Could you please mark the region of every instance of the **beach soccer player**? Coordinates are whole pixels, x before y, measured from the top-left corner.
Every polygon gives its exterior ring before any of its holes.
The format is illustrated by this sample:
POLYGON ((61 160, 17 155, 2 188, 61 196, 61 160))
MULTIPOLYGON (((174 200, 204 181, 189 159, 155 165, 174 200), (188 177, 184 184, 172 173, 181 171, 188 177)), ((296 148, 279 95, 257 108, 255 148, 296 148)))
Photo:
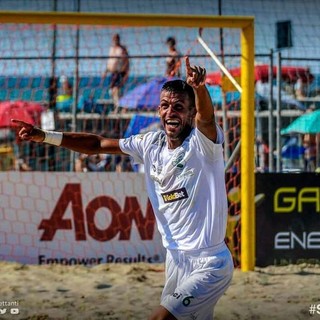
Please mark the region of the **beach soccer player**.
POLYGON ((214 306, 230 285, 234 268, 231 254, 224 241, 227 222, 227 205, 223 153, 223 131, 215 122, 215 114, 210 96, 205 85, 206 69, 199 66, 191 66, 188 57, 186 57, 186 81, 180 80, 167 81, 163 86, 160 95, 159 115, 163 129, 158 131, 135 135, 124 139, 111 139, 90 133, 45 131, 30 124, 17 120, 13 120, 20 128, 19 135, 21 139, 64 147, 84 154, 126 154, 131 156, 135 162, 144 164, 147 192, 152 205, 163 244, 166 249, 166 279, 159 307, 151 314, 149 320, 164 319, 193 319, 204 320, 213 318, 214 306))

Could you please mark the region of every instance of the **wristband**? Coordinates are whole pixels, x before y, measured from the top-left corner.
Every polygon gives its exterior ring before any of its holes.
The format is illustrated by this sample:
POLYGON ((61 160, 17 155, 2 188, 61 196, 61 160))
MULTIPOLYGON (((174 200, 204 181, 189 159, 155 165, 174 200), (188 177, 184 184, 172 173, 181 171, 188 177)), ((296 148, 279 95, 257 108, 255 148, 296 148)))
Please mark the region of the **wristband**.
POLYGON ((44 131, 45 137, 43 141, 45 143, 52 144, 50 145, 60 146, 62 142, 63 134, 62 132, 51 131, 43 130, 42 129, 43 133, 44 131))

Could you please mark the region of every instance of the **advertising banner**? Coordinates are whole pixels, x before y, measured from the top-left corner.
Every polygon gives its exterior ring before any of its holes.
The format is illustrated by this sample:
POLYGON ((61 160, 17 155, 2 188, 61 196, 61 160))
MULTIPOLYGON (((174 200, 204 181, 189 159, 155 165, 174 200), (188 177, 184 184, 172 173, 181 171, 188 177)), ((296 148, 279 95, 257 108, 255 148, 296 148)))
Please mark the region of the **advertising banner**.
POLYGON ((0 259, 10 261, 32 264, 47 264, 56 263, 68 265, 80 264, 89 266, 104 263, 120 263, 143 262, 156 263, 164 261, 164 250, 156 225, 154 214, 145 189, 144 175, 135 173, 93 173, 19 172, 1 172, 0 177, 0 243, 0 259))
POLYGON ((256 209, 256 265, 261 267, 269 265, 280 265, 306 263, 320 263, 320 175, 315 173, 275 174, 270 174, 256 173, 256 194, 260 196, 262 200, 256 209))

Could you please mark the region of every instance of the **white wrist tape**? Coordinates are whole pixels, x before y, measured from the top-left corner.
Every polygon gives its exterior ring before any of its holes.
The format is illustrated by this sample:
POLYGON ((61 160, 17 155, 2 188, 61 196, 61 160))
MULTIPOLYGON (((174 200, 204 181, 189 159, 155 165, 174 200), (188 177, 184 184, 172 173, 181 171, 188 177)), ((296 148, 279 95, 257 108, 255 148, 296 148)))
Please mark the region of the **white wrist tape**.
POLYGON ((51 131, 43 130, 44 134, 45 132, 45 137, 43 141, 45 143, 47 143, 53 145, 60 146, 62 142, 63 134, 62 132, 51 131))

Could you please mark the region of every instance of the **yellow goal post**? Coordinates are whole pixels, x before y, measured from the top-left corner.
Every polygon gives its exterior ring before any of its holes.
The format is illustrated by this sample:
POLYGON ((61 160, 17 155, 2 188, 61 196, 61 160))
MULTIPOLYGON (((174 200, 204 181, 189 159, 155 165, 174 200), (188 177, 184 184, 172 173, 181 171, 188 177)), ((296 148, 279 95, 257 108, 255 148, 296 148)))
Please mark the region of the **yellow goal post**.
POLYGON ((255 191, 254 166, 254 136, 255 138, 254 125, 254 18, 250 16, 215 16, 183 15, 137 14, 132 14, 69 12, 34 12, 0 11, 0 23, 47 24, 121 26, 132 27, 172 27, 195 28, 223 28, 240 29, 241 59, 240 57, 241 77, 241 125, 240 129, 241 139, 241 154, 240 158, 241 164, 240 170, 241 188, 241 271, 250 271, 254 269, 255 263, 255 205, 254 201, 255 191))

